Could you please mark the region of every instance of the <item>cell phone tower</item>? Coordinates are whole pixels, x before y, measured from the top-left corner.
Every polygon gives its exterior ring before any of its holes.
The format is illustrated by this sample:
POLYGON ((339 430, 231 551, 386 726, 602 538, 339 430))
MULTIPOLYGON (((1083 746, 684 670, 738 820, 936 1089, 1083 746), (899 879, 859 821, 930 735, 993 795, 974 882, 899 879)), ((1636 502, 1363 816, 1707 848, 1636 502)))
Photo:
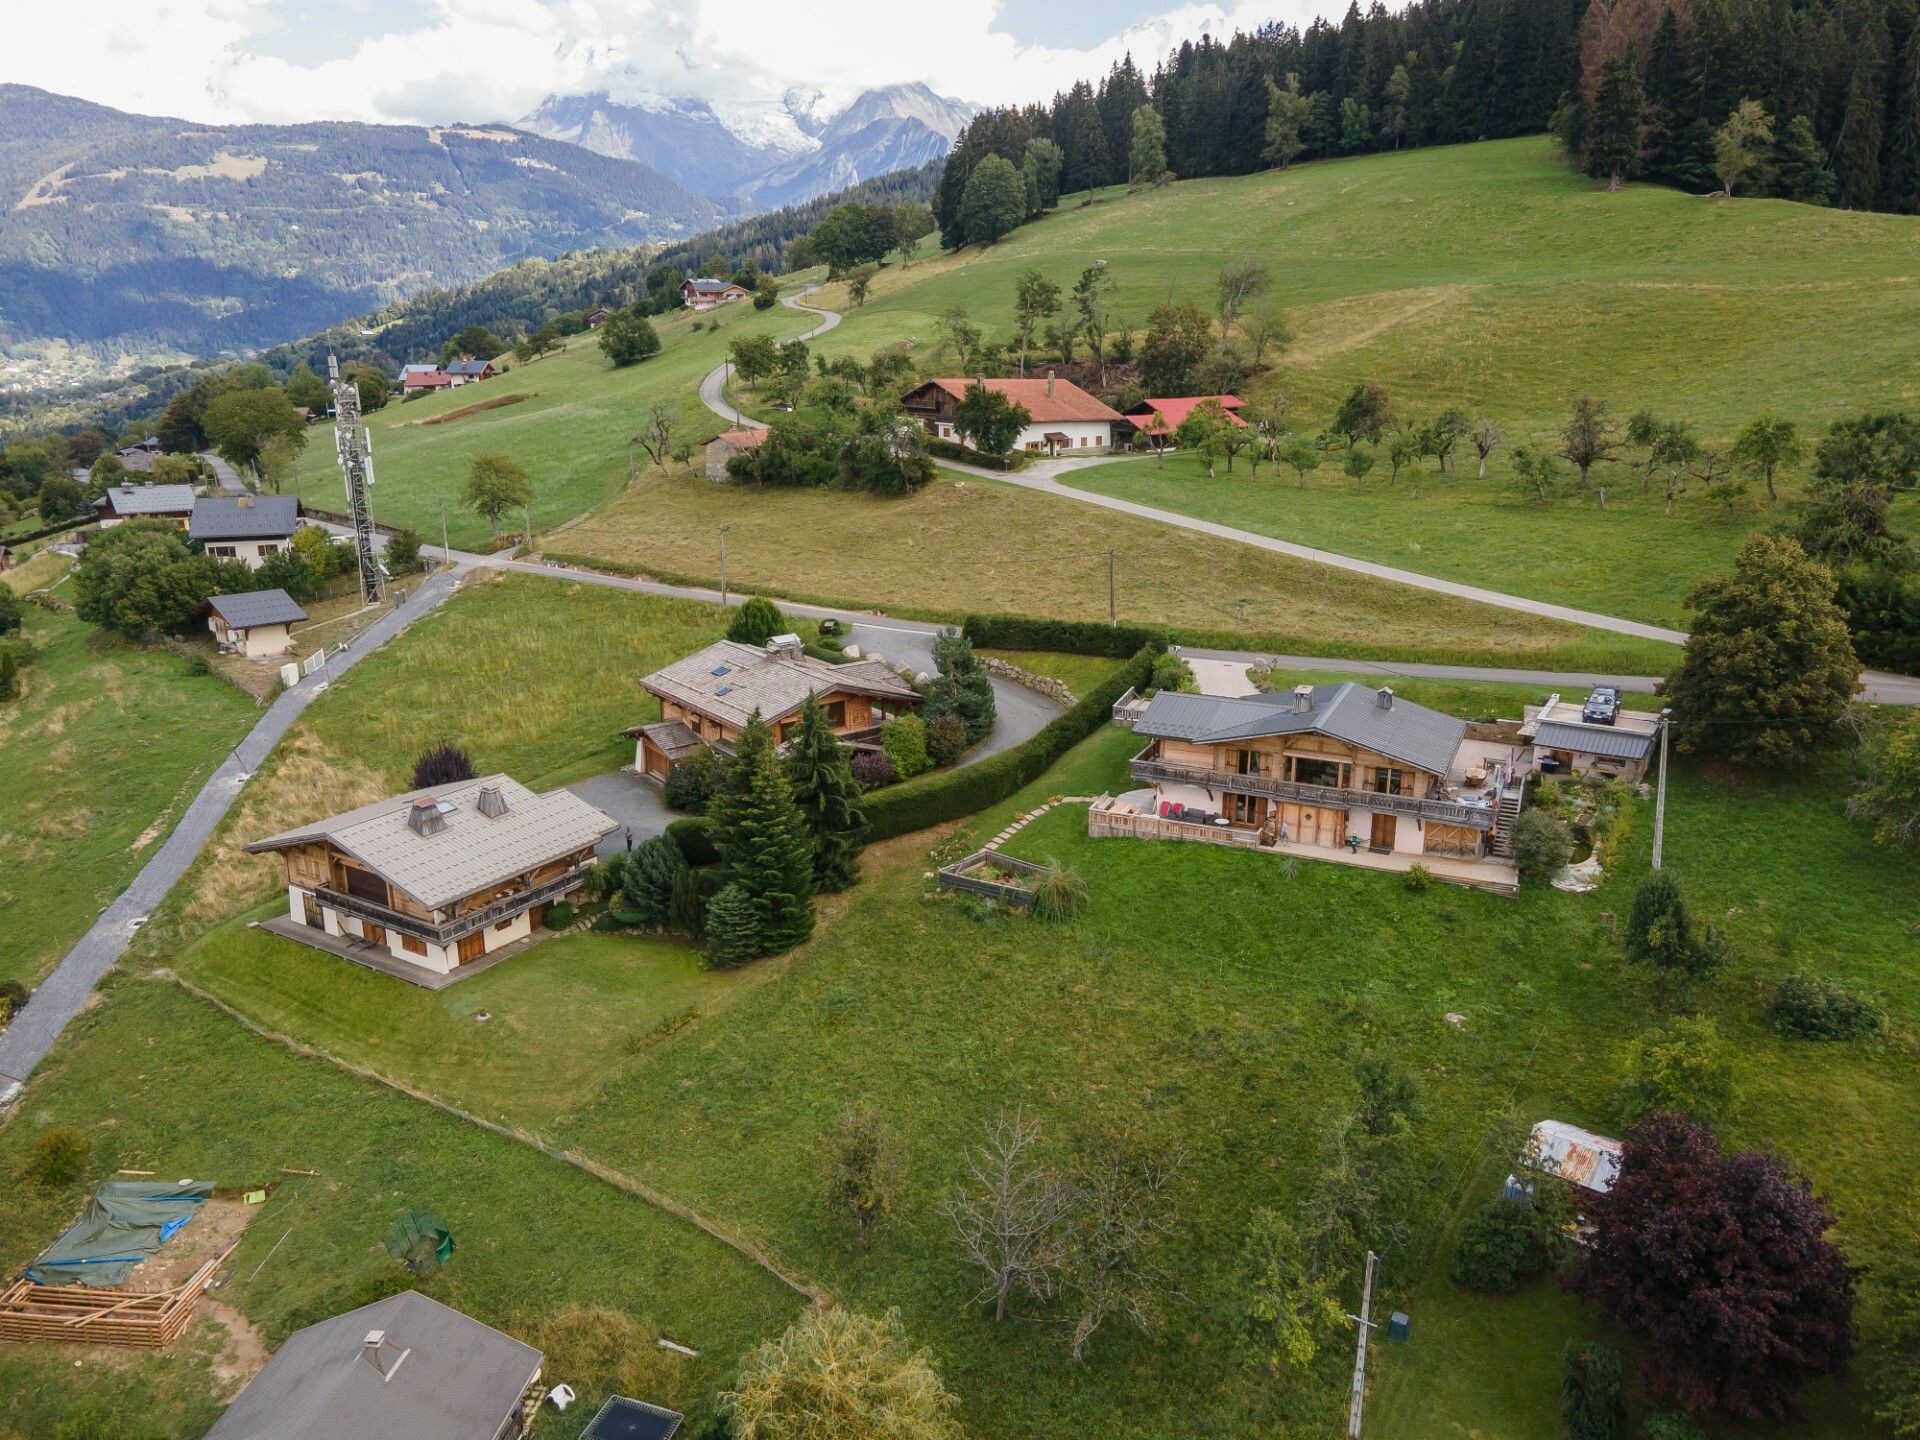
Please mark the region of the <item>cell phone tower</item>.
POLYGON ((374 535, 369 492, 374 481, 370 438, 361 422, 359 390, 352 380, 342 381, 336 356, 328 354, 328 374, 334 402, 336 450, 343 477, 350 520, 353 528, 363 599, 369 605, 381 599, 382 577, 374 546, 374 535))

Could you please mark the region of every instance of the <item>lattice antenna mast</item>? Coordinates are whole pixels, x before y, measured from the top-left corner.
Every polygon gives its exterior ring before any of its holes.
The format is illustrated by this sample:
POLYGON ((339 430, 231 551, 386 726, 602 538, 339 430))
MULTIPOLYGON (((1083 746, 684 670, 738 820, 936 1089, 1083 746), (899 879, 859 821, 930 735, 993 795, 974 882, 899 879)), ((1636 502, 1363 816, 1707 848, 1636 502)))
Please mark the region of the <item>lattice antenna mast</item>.
POLYGON ((361 422, 359 391, 353 382, 341 380, 336 356, 328 354, 329 380, 334 401, 336 447, 344 482, 348 511, 354 534, 363 599, 369 605, 381 599, 381 572, 375 552, 370 492, 374 480, 370 438, 361 422))

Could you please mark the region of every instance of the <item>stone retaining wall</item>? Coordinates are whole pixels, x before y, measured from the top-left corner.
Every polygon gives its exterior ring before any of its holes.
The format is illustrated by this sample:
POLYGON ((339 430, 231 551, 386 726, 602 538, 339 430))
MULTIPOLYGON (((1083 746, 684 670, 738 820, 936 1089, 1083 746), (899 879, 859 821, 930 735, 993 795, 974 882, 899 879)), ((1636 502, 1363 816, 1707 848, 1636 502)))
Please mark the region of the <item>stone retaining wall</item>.
POLYGON ((1065 683, 1057 678, 1038 675, 1012 663, 994 657, 979 657, 983 667, 989 673, 1012 681, 1047 697, 1067 708, 1071 708, 1078 703, 1077 698, 1065 683))

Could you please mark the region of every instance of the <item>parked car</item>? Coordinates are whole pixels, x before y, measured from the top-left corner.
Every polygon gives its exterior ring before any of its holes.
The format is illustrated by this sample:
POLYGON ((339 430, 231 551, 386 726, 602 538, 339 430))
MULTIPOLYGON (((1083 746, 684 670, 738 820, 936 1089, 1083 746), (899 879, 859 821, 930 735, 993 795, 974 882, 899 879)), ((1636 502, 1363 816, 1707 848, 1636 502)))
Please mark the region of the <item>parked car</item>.
POLYGON ((1583 705, 1582 719, 1585 723, 1611 725, 1615 724, 1620 707, 1620 691, 1611 685, 1594 688, 1583 705))

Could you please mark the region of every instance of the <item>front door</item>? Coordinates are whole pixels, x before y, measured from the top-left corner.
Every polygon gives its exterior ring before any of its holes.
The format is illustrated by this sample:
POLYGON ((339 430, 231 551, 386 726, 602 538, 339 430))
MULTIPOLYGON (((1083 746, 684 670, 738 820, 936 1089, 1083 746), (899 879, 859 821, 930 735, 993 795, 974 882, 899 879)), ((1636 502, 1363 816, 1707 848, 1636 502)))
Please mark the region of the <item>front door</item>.
POLYGON ((1370 848, 1375 852, 1388 853, 1392 851, 1395 843, 1397 827, 1397 816, 1376 813, 1372 815, 1371 826, 1370 848))
POLYGON ((480 957, 484 952, 485 931, 477 931, 460 939, 457 948, 457 963, 462 964, 468 963, 480 957))

